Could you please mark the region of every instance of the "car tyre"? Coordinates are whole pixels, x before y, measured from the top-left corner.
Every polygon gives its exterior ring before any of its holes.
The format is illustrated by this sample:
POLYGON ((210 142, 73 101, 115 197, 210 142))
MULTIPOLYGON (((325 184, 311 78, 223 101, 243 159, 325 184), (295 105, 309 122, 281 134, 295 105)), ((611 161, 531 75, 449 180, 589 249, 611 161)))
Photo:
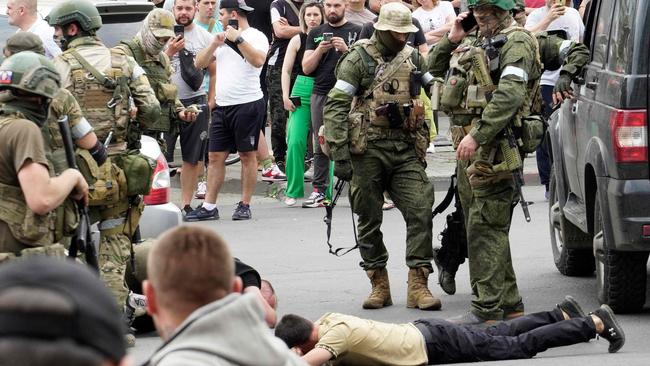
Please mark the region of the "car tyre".
POLYGON ((595 232, 594 241, 598 299, 602 304, 607 304, 617 313, 639 312, 645 304, 646 292, 646 266, 648 258, 648 252, 623 252, 610 249, 604 234, 602 207, 601 200, 597 191, 594 216, 594 226, 595 232))
POLYGON ((569 249, 567 246, 591 248, 592 238, 590 235, 585 233, 566 219, 563 214, 560 207, 555 174, 555 167, 552 167, 551 171, 549 193, 549 226, 554 263, 561 274, 568 276, 589 276, 593 274, 595 267, 594 257, 592 249, 569 249))

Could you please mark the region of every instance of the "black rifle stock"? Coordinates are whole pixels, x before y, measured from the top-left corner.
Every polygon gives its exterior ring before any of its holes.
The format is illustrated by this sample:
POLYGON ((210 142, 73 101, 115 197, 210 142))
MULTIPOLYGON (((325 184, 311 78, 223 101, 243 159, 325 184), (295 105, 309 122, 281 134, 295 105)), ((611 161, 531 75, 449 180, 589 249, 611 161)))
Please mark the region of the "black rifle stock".
MULTIPOLYGON (((79 224, 72 239, 69 250, 69 257, 76 258, 78 252, 84 252, 86 263, 94 269, 99 269, 94 244, 92 240, 90 220, 87 206, 81 201, 75 201, 80 218, 79 224)), ((67 114, 57 121, 64 145, 66 158, 68 165, 71 169, 78 169, 75 157, 73 144, 67 114)))

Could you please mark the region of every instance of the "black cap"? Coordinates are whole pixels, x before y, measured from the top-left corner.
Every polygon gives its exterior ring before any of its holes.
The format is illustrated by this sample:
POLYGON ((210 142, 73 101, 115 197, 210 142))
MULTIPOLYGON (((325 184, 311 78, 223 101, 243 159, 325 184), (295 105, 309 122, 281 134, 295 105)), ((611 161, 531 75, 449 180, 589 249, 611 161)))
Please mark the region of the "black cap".
POLYGON ((0 338, 9 337, 31 338, 44 340, 53 339, 70 339, 81 345, 95 350, 110 360, 118 362, 125 356, 124 332, 120 313, 111 294, 95 273, 91 272, 85 265, 66 260, 44 257, 35 257, 0 265, 0 338))
POLYGON ((251 7, 246 4, 244 0, 221 0, 219 7, 223 9, 239 9, 247 13, 253 12, 254 8, 251 7))

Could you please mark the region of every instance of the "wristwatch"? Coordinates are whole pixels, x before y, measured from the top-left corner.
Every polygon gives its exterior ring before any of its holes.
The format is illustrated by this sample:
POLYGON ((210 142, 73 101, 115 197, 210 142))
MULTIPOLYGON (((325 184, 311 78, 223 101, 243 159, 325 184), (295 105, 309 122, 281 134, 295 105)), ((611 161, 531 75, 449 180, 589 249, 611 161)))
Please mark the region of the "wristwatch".
POLYGON ((237 45, 238 45, 244 42, 245 41, 243 37, 241 35, 237 37, 234 43, 237 45))

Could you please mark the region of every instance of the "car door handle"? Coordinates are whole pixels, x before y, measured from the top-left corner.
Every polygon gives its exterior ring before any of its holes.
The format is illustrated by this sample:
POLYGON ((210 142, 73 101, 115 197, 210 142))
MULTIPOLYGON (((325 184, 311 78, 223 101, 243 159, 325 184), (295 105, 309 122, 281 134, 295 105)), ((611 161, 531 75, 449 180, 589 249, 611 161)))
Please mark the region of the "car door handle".
POLYGON ((596 81, 586 82, 586 87, 592 90, 596 90, 597 86, 598 86, 598 82, 596 81))

